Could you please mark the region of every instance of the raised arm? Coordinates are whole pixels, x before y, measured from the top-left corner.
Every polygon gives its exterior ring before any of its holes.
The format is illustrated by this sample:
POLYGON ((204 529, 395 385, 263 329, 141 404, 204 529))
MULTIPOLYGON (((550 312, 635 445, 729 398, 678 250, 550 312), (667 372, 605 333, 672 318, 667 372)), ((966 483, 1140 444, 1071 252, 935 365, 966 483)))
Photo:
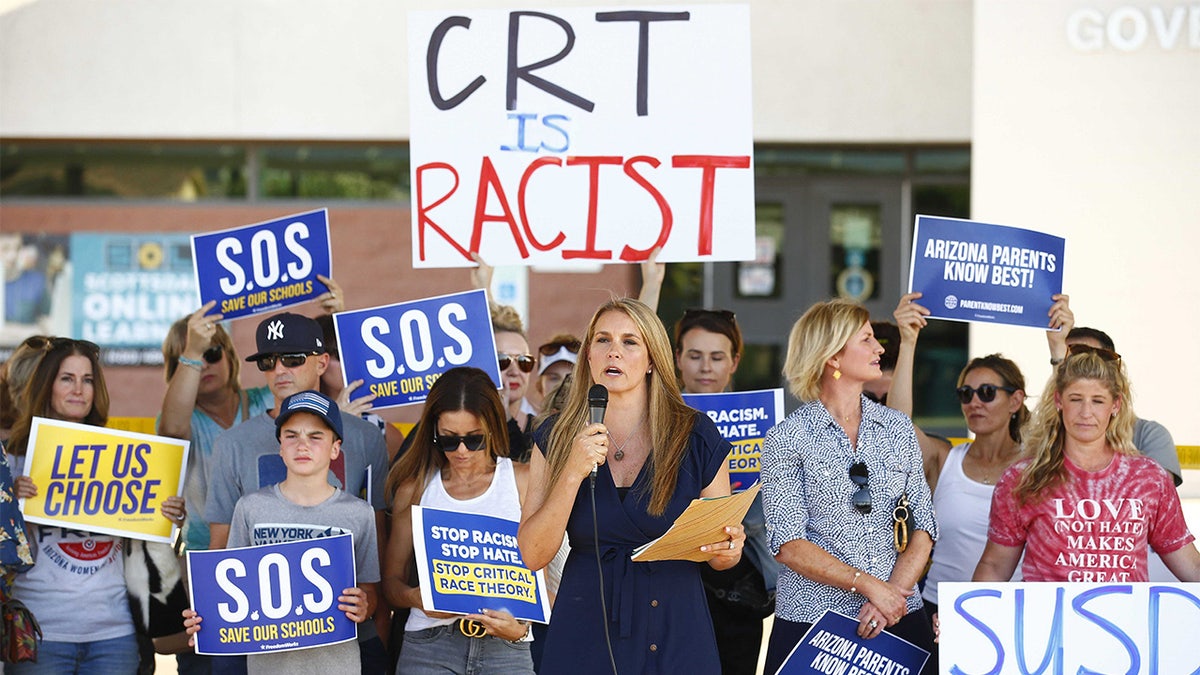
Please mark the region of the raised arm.
POLYGON ((1047 333, 1046 333, 1052 364, 1056 364, 1064 359, 1067 354, 1067 347, 1066 340, 1069 333, 1075 324, 1074 316, 1069 306, 1069 296, 1065 294, 1057 294, 1052 296, 1053 303, 1048 313, 1049 321, 1047 333))
MULTIPOLYGON (((205 304, 188 317, 186 342, 180 358, 192 361, 193 365, 187 365, 181 360, 170 380, 163 401, 158 424, 158 434, 165 436, 187 440, 191 440, 191 416, 195 408, 203 367, 194 363, 204 364, 203 355, 212 345, 217 323, 223 318, 222 314, 205 315, 217 305, 215 300, 205 304)), ((232 353, 225 358, 237 358, 232 353)))
MULTIPOLYGON (((911 418, 913 411, 913 379, 915 364, 915 352, 920 330, 927 325, 928 309, 915 302, 923 294, 916 292, 903 295, 893 314, 901 336, 896 366, 888 393, 887 405, 911 418)), ((940 473, 951 446, 942 439, 931 437, 918 427, 914 427, 922 454, 925 477, 932 491, 935 487, 940 473)))
POLYGON ((642 284, 638 299, 653 310, 657 311, 660 296, 661 288, 665 278, 665 263, 657 263, 657 257, 661 251, 661 247, 655 247, 651 252, 648 258, 640 264, 642 284))

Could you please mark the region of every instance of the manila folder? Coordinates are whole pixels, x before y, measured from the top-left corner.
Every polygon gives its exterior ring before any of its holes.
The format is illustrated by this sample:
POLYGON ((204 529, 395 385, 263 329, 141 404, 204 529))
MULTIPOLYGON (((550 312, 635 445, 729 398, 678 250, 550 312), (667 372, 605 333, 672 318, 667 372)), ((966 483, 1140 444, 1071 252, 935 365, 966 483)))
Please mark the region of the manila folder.
POLYGON ((713 498, 696 498, 662 536, 635 549, 631 559, 636 562, 645 562, 667 560, 686 560, 703 563, 712 557, 712 552, 700 552, 701 546, 720 542, 728 538, 723 528, 740 524, 761 487, 758 482, 749 488, 737 494, 713 498))

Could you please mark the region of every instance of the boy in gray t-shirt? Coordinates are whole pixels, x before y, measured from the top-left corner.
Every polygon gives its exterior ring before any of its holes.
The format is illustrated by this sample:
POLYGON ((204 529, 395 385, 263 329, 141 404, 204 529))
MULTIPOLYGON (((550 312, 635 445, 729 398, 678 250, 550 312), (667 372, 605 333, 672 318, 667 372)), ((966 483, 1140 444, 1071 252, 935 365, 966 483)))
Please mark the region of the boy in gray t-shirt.
MULTIPOLYGON (((284 481, 247 495, 236 502, 230 526, 228 547, 241 547, 340 535, 348 532, 353 535, 358 586, 344 589, 338 599, 338 609, 359 624, 373 615, 378 597, 376 586, 380 579, 374 512, 367 503, 329 484, 326 477, 330 463, 340 452, 342 430, 341 417, 335 402, 314 390, 293 394, 284 401, 276 421, 276 431, 287 473, 284 481)), ((350 641, 323 647, 287 652, 249 655, 246 668, 251 673, 359 673, 361 668, 357 642, 350 641)), ((185 614, 188 632, 193 634, 200 629, 200 618, 189 609, 185 614)))

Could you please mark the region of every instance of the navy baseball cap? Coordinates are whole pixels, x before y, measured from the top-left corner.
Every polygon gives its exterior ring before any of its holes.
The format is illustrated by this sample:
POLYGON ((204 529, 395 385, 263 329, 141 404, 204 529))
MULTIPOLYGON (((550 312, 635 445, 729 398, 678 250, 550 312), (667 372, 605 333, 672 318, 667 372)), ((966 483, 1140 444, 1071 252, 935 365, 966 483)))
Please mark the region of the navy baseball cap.
POLYGON ((248 362, 256 361, 262 356, 274 354, 319 354, 326 353, 322 329, 314 319, 294 313, 283 313, 265 318, 258 326, 256 334, 257 352, 244 360, 248 362))
POLYGON ((343 430, 340 410, 335 401, 315 390, 310 390, 291 395, 284 400, 275 422, 276 438, 280 438, 283 425, 293 415, 300 412, 306 412, 320 417, 335 434, 339 440, 343 438, 343 430))

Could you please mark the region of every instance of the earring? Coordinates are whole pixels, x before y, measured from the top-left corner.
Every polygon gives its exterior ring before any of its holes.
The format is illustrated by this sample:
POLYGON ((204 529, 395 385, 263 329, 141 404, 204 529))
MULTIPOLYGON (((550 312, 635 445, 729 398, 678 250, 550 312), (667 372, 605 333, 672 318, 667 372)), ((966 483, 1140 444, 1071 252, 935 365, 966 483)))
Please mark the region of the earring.
POLYGON ((840 369, 835 369, 834 373, 833 374, 833 378, 836 380, 840 380, 840 379, 842 375, 840 371, 840 369))

